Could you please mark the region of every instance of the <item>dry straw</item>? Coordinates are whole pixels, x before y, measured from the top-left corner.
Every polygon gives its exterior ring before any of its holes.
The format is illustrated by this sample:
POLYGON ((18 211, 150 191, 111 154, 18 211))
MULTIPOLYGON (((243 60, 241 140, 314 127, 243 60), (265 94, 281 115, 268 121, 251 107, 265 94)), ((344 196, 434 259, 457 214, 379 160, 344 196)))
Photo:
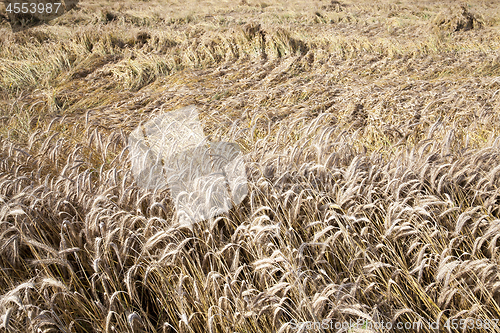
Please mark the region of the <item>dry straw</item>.
POLYGON ((411 3, 334 2, 307 10, 311 3, 287 7, 284 2, 258 3, 248 0, 228 11, 218 6, 211 14, 173 13, 153 1, 138 5, 142 12, 113 3, 107 8, 92 2, 82 2, 82 9, 55 20, 54 24, 14 35, 4 29, 0 41, 1 134, 0 139, 0 332, 293 332, 291 322, 369 320, 388 322, 466 320, 491 320, 499 318, 500 279, 498 268, 500 154, 498 56, 498 12, 485 3, 459 11, 442 3, 420 7, 411 3), (246 154, 247 199, 227 212, 202 221, 189 228, 177 224, 174 199, 168 189, 143 189, 135 181, 128 157, 127 136, 140 123, 192 103, 198 106, 204 133, 212 141, 238 142, 246 154), (473 29, 448 29, 470 14, 473 29), (442 24, 433 19, 449 14, 442 24))

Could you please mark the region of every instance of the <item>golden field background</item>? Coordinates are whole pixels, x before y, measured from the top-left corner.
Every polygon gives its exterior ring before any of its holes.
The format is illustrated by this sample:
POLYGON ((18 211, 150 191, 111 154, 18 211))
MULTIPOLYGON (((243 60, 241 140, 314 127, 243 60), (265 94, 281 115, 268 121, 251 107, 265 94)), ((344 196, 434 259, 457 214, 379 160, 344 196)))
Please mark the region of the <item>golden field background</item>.
POLYGON ((378 1, 219 1, 87 1, 81 1, 78 8, 44 25, 14 33, 3 19, 0 41, 0 332, 298 332, 290 322, 367 320, 397 322, 466 320, 470 329, 450 331, 491 332, 500 328, 479 328, 470 322, 500 319, 500 281, 498 242, 500 227, 500 131, 500 11, 495 1, 378 1), (170 192, 139 189, 129 171, 127 136, 140 122, 187 105, 196 105, 206 134, 214 141, 238 142, 246 154, 250 194, 243 204, 229 213, 188 228, 177 226, 170 192))

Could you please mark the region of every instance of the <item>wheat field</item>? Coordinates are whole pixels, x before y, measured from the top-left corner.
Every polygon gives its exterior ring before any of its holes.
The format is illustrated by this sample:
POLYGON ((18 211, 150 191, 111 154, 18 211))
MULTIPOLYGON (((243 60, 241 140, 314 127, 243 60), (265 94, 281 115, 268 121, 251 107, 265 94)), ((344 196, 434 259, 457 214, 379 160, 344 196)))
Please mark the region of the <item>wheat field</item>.
POLYGON ((110 1, 81 0, 76 8, 45 24, 13 33, 6 15, 1 15, 0 42, 0 332, 417 332, 500 332, 500 327, 486 326, 500 319, 500 9, 494 1, 456 1, 253 0, 231 1, 191 0, 110 1), (127 137, 140 123, 190 104, 197 107, 204 134, 212 141, 236 142, 245 154, 248 196, 229 211, 187 227, 177 222, 174 201, 168 189, 154 190, 139 187, 131 171, 127 137), (391 322, 394 328, 346 327, 339 330, 309 324, 325 322, 391 322), (426 325, 395 330, 396 323, 439 323, 437 331, 426 325))

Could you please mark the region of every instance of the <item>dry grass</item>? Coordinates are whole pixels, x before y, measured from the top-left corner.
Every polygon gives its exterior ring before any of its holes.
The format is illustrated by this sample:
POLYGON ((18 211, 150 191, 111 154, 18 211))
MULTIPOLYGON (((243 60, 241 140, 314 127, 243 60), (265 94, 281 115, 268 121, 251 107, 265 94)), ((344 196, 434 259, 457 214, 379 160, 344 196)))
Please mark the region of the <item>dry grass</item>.
MULTIPOLYGON (((197 2, 196 11, 179 0, 161 6, 160 1, 88 1, 81 1, 78 8, 46 25, 13 34, 4 21, 0 42, 0 332, 295 332, 289 322, 370 318, 377 321, 439 321, 442 325, 449 319, 500 319, 499 227, 500 217, 500 93, 500 12, 494 2, 480 1, 460 5, 447 1, 435 2, 285 1, 197 2), (128 166, 127 136, 139 123, 157 115, 192 103, 198 106, 205 133, 214 141, 238 142, 247 154, 248 198, 236 209, 189 229, 178 225, 169 191, 147 191, 136 186, 128 166)), ((468 331, 500 331, 482 328, 468 331)))

